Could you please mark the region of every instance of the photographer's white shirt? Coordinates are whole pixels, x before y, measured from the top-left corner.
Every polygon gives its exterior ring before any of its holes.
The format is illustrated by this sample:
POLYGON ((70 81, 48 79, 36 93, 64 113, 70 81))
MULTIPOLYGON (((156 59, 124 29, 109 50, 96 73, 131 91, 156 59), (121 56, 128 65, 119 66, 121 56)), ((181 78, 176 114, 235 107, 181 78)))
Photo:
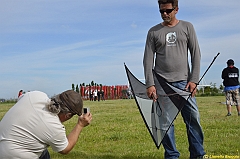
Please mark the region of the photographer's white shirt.
POLYGON ((23 95, 15 105, 8 111, 0 122, 0 159, 15 159, 19 158, 24 159, 38 159, 44 150, 50 145, 54 151, 58 152, 63 150, 68 146, 68 141, 66 137, 65 128, 60 121, 58 116, 49 112, 46 108, 46 103, 50 100, 46 94, 42 92, 36 91, 32 91, 34 92, 29 92, 23 95))

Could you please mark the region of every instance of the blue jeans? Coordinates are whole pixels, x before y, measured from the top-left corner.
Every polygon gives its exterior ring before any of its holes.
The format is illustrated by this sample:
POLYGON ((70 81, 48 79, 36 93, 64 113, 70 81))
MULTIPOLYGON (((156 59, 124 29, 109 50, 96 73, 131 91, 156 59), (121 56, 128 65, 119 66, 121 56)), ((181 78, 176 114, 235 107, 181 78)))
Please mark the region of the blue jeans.
POLYGON ((47 149, 46 150, 45 149, 39 158, 40 159, 50 159, 50 155, 47 149))
MULTIPOLYGON (((206 155, 205 154, 203 146, 203 134, 202 129, 200 123, 200 117, 195 97, 190 97, 188 100, 190 104, 191 105, 187 104, 181 109, 181 114, 186 125, 188 139, 189 145, 190 158, 196 158, 202 156, 206 155)), ((169 130, 168 132, 165 136, 162 142, 163 146, 165 150, 165 159, 174 159, 179 158, 180 154, 176 148, 174 132, 174 125, 172 125, 169 130)), ((187 83, 187 81, 182 81, 178 82, 174 82, 170 84, 174 86, 181 89, 184 89, 187 83)))

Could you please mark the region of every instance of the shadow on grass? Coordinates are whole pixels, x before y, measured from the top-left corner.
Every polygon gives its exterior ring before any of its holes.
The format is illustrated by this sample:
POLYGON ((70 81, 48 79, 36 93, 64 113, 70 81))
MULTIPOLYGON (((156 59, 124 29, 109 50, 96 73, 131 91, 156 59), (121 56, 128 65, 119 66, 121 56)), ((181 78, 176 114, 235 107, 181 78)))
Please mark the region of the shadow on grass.
POLYGON ((97 155, 99 156, 94 155, 90 155, 90 156, 85 155, 80 157, 82 157, 82 159, 164 159, 158 156, 153 157, 155 156, 151 156, 145 155, 147 156, 133 156, 129 155, 118 157, 120 156, 108 155, 97 155))
POLYGON ((61 158, 68 159, 163 159, 163 157, 159 157, 160 153, 159 155, 154 154, 150 155, 148 154, 144 155, 142 154, 135 156, 137 155, 131 155, 117 156, 113 154, 94 155, 83 153, 79 153, 79 152, 77 153, 71 153, 67 155, 56 154, 56 153, 51 154, 51 158, 54 159, 63 159, 61 158))

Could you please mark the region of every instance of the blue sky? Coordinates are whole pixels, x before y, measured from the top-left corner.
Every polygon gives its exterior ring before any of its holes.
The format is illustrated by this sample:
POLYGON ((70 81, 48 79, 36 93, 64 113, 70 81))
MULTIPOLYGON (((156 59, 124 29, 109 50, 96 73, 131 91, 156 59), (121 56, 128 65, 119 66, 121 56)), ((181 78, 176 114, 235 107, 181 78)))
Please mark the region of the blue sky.
MULTIPOLYGON (((0 0, 0 93, 0 98, 15 98, 21 88, 25 91, 39 90, 45 92, 50 96, 54 95, 71 88, 72 83, 77 84, 94 82, 105 85, 118 85, 127 84, 127 80, 123 64, 125 62, 133 73, 140 79, 144 78, 142 63, 143 54, 147 31, 153 26, 162 21, 158 9, 157 0, 101 0, 90 0, 92 1, 81 0, 0 0)), ((177 15, 177 19, 189 21, 194 25, 198 38, 202 54, 201 67, 201 75, 204 72, 216 54, 221 53, 205 77, 206 84, 215 83, 218 87, 221 83, 221 71, 226 65, 226 61, 230 58, 234 59, 235 65, 240 67, 239 45, 240 29, 239 12, 240 1, 232 0, 225 1, 221 0, 203 0, 199 1, 187 0, 179 0, 179 11, 177 15)))

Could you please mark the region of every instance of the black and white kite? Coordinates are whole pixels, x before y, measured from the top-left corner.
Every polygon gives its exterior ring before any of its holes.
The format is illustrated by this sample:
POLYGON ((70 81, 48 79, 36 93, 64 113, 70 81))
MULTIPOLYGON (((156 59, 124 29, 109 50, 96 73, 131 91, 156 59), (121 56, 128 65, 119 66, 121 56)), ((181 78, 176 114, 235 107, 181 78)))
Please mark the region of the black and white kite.
MULTIPOLYGON (((158 74, 153 71, 154 79, 155 83, 155 87, 157 91, 158 100, 154 101, 147 96, 146 90, 146 86, 135 77, 125 65, 125 68, 129 83, 136 103, 147 128, 158 150, 165 135, 168 131, 177 116, 185 104, 189 102, 189 97, 191 96, 191 92, 179 89, 171 85, 162 77, 158 74)), ((218 53, 197 84, 201 81, 203 77, 209 69, 219 54, 218 53)))
POLYGON ((144 121, 149 132, 157 148, 159 149, 163 138, 172 124, 174 120, 180 111, 187 101, 187 99, 191 93, 177 88, 170 85, 166 82, 164 78, 155 73, 154 74, 155 78, 158 82, 155 81, 157 92, 158 99, 155 102, 147 96, 146 90, 146 86, 135 77, 125 65, 125 67, 130 86, 137 105, 144 121))

